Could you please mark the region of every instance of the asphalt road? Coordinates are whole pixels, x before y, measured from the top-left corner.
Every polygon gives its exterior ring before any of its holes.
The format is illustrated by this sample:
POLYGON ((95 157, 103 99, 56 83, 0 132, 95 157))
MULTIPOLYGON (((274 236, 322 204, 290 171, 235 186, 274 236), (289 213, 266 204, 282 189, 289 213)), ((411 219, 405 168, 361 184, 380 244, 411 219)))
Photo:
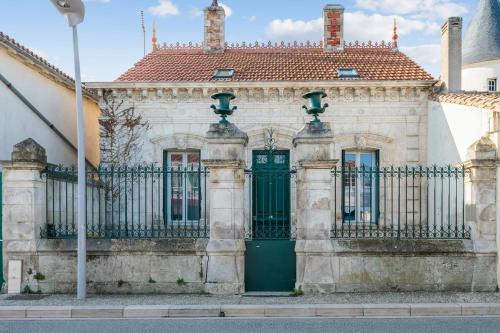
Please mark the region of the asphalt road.
POLYGON ((168 332, 197 333, 242 333, 279 332, 292 333, 341 332, 358 333, 362 332, 379 333, 403 332, 408 333, 423 333, 428 332, 449 333, 496 333, 500 332, 500 317, 485 317, 449 318, 402 318, 392 319, 388 318, 374 319, 367 318, 353 319, 305 318, 275 318, 231 319, 227 318, 215 319, 162 319, 140 320, 40 320, 0 321, 0 332, 17 333, 25 332, 36 333, 88 333, 150 333, 168 332))

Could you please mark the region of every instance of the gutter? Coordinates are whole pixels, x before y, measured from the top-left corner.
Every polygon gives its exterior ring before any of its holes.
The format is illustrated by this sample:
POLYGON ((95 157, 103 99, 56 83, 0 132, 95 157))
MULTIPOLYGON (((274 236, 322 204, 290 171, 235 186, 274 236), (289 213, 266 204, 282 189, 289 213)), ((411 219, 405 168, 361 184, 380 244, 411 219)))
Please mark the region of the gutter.
MULTIPOLYGON (((25 96, 18 90, 14 87, 12 83, 0 73, 0 79, 13 93, 17 97, 43 122, 65 143, 70 147, 76 152, 78 151, 77 147, 61 132, 56 128, 54 124, 49 121, 25 96)), ((85 159, 87 164, 94 166, 88 159, 85 159)))

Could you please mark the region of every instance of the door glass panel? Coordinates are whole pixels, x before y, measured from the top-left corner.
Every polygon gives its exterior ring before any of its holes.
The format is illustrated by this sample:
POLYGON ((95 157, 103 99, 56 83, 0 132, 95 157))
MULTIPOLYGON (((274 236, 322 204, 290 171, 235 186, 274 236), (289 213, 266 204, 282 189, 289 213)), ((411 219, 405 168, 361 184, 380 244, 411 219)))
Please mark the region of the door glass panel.
POLYGON ((257 164, 267 164, 268 160, 268 156, 266 155, 257 155, 256 161, 257 159, 257 164))
POLYGON ((274 162, 275 164, 279 164, 281 165, 286 163, 286 156, 284 155, 275 155, 274 158, 274 162))

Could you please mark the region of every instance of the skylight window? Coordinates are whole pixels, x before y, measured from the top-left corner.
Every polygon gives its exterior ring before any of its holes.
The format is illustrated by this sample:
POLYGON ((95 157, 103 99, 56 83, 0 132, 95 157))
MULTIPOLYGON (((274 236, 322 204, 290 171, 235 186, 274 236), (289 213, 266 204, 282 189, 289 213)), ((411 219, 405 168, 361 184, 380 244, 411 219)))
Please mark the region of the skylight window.
POLYGON ((358 78, 359 76, 359 74, 357 70, 353 68, 339 68, 338 70, 338 74, 339 78, 358 78))
POLYGON ((212 79, 217 80, 228 80, 232 79, 235 73, 235 69, 225 68, 223 69, 218 69, 215 71, 213 76, 212 79))

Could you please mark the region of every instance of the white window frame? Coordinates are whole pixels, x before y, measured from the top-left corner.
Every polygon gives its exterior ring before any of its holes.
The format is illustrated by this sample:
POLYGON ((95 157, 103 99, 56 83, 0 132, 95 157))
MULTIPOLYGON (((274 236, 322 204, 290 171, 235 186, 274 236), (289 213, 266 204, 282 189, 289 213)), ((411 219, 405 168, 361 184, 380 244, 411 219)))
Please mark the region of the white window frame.
MULTIPOLYGON (((171 182, 172 173, 168 173, 166 176, 170 178, 167 187, 167 200, 168 204, 166 213, 168 218, 166 219, 169 224, 181 224, 186 222, 190 224, 197 223, 205 218, 203 215, 203 209, 200 210, 200 220, 188 220, 188 200, 187 196, 185 192, 187 188, 187 177, 182 177, 182 219, 178 220, 173 220, 172 217, 172 180, 171 182)), ((169 172, 175 170, 172 164, 171 157, 173 155, 178 155, 182 154, 182 164, 181 168, 184 170, 191 165, 188 164, 188 154, 192 154, 196 153, 199 157, 199 163, 200 169, 202 168, 201 163, 201 152, 197 150, 189 150, 177 151, 173 150, 171 151, 167 151, 167 164, 169 172)), ((199 201, 200 206, 205 194, 203 191, 202 180, 200 179, 199 187, 198 192, 200 196, 199 201)))
MULTIPOLYGON (((355 220, 344 219, 345 223, 376 223, 376 180, 375 173, 371 173, 371 199, 370 216, 369 218, 365 218, 361 216, 361 210, 363 187, 361 179, 362 175, 358 173, 356 176, 355 191, 356 189, 355 208, 355 220)), ((359 170, 361 167, 361 158, 362 154, 370 154, 372 159, 372 166, 371 164, 372 171, 376 166, 376 151, 370 150, 344 150, 344 156, 351 155, 355 155, 355 167, 359 170)), ((344 201, 344 210, 343 214, 346 214, 345 209, 347 203, 346 199, 347 195, 345 191, 346 187, 343 180, 342 185, 344 188, 344 197, 342 198, 344 201)), ((350 183, 348 187, 353 187, 350 183)), ((344 164, 347 162, 344 160, 344 164)), ((353 206, 351 202, 351 206, 353 206)))
POLYGON ((497 78, 492 78, 488 79, 488 91, 491 92, 496 92, 498 89, 498 83, 497 78))

